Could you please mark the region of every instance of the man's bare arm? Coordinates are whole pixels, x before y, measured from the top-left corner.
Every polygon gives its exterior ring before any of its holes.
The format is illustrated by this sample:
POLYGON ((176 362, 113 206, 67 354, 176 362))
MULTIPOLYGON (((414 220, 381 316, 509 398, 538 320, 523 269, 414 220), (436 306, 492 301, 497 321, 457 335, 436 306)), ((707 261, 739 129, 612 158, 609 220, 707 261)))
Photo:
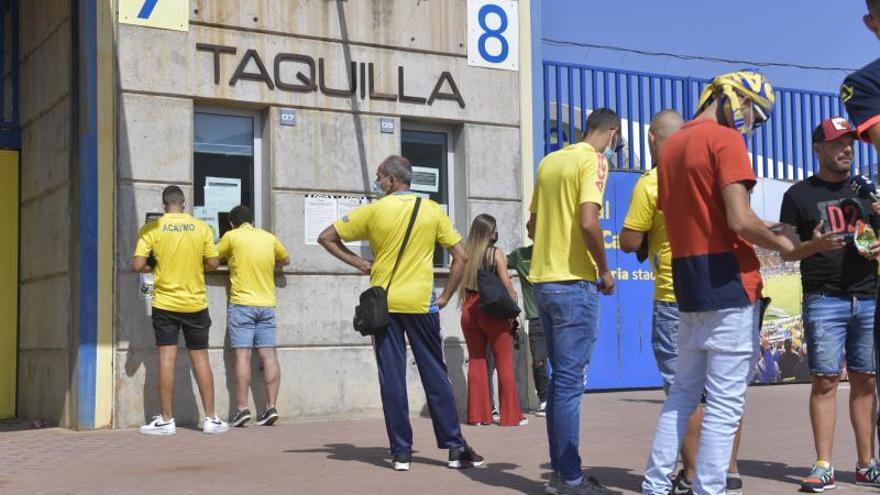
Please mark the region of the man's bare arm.
POLYGON ((347 248, 342 242, 341 238, 333 225, 329 225, 318 237, 318 243, 326 249, 331 254, 338 259, 368 275, 370 274, 373 263, 357 255, 347 248))

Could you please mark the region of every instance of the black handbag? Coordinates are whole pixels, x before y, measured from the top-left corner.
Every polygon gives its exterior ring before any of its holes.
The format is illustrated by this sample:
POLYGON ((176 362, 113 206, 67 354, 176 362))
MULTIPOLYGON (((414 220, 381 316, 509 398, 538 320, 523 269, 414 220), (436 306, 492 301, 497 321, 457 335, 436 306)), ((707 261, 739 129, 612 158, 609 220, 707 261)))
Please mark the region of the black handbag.
POLYGON ((406 232, 404 237, 388 283, 385 287, 379 286, 373 286, 361 293, 358 306, 356 306, 353 321, 353 328, 363 336, 373 335, 378 336, 383 335, 391 321, 388 306, 388 292, 408 241, 420 206, 421 197, 417 197, 406 232))
POLYGON ((492 252, 491 262, 487 268, 486 263, 478 270, 477 281, 480 296, 479 299, 480 308, 490 315, 508 319, 515 318, 520 314, 521 310, 495 272, 494 251, 494 247, 492 252))

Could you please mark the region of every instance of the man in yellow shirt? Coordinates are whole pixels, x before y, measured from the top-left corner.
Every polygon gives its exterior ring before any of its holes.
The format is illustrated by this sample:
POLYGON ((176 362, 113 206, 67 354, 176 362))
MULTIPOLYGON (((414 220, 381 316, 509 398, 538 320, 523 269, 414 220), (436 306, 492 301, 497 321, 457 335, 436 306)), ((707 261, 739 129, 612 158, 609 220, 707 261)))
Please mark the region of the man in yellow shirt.
POLYGON ((159 363, 159 389, 161 414, 140 429, 141 433, 151 435, 173 435, 177 431, 172 412, 172 401, 179 334, 182 329, 206 415, 203 424, 203 433, 220 433, 228 430, 228 425, 216 416, 214 406, 213 376, 208 357, 208 339, 211 322, 205 288, 204 271, 217 269, 219 260, 211 229, 204 223, 185 213, 185 197, 179 186, 167 186, 161 195, 165 214, 158 219, 147 223, 140 231, 133 259, 133 270, 142 273, 153 272, 155 277, 152 307, 152 320, 157 343, 159 363), (151 254, 155 259, 155 267, 150 267, 147 260, 151 254))
POLYGON ((264 411, 257 417, 256 424, 269 426, 275 423, 279 416, 275 407, 280 383, 280 369, 276 353, 276 299, 274 279, 275 268, 288 265, 290 261, 286 249, 273 234, 254 227, 252 210, 242 204, 230 210, 229 219, 232 229, 223 236, 218 246, 220 258, 226 260, 228 264, 231 285, 227 318, 230 342, 234 352, 234 364, 236 384, 235 397, 238 409, 230 421, 231 426, 241 427, 251 419, 246 396, 251 384, 251 365, 252 349, 256 348, 261 360, 265 381, 267 402, 264 411))
POLYGON ((598 331, 599 293, 612 294, 615 282, 606 259, 603 236, 599 221, 608 172, 608 163, 619 145, 620 119, 611 109, 595 109, 586 120, 587 130, 582 141, 547 155, 539 165, 531 206, 531 222, 535 222, 535 236, 529 281, 533 284, 541 325, 544 330, 549 359, 553 366, 546 410, 550 456, 552 470, 545 491, 551 493, 586 495, 605 492, 598 480, 583 475, 578 449, 580 405, 583 392, 584 371, 588 367, 598 331))
POLYGON ((401 254, 401 248, 407 227, 417 204, 417 196, 410 191, 412 172, 411 164, 405 157, 391 155, 379 166, 374 188, 383 197, 352 212, 323 231, 318 242, 334 256, 371 277, 371 285, 386 287, 391 322, 384 334, 374 335, 373 343, 379 372, 380 390, 394 471, 407 471, 410 467, 412 448, 412 431, 409 419, 406 379, 406 337, 409 342, 426 393, 438 447, 449 449, 448 468, 460 468, 483 465, 484 461, 466 442, 461 432, 453 392, 444 360, 439 310, 445 307, 460 283, 467 258, 460 235, 455 231, 449 218, 439 205, 428 199, 421 199, 409 240, 401 254), (450 250, 453 260, 443 292, 435 300, 433 289, 433 267, 434 249, 436 242, 450 250), (357 255, 345 247, 343 241, 368 240, 376 257, 372 262, 357 255), (392 281, 391 275, 399 254, 400 260, 392 281))
MULTIPOLYGON (((652 327, 652 342, 654 354, 663 383, 664 390, 667 394, 674 380, 678 351, 677 341, 679 314, 673 287, 672 266, 672 254, 666 231, 665 218, 662 211, 657 206, 658 186, 657 165, 638 180, 633 190, 629 207, 619 239, 620 249, 628 253, 639 253, 647 243, 647 256, 655 276, 652 327)), ((690 420, 682 450, 683 469, 673 482, 675 493, 687 493, 691 489, 690 482, 694 480, 696 455, 699 444, 699 428, 702 417, 702 411, 699 407, 690 420)), ((669 136, 680 128, 684 122, 682 116, 674 110, 663 110, 652 118, 648 133, 649 149, 655 162, 659 158, 662 145, 669 136)))

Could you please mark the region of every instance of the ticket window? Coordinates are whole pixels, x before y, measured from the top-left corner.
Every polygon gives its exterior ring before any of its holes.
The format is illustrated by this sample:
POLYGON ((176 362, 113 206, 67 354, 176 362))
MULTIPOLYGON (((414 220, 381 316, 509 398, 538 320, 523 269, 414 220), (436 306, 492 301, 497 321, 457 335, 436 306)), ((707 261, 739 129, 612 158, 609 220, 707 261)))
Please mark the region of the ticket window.
MULTIPOLYGON (((454 203, 453 185, 454 157, 451 132, 443 128, 438 128, 414 126, 404 126, 401 135, 401 145, 402 155, 410 160, 413 170, 413 174, 411 188, 413 192, 433 200, 445 208, 447 213, 451 218, 455 218, 453 210, 454 203)), ((446 266, 449 261, 447 252, 439 244, 435 247, 434 266, 439 267, 446 266)))
POLYGON ((261 148, 260 115, 256 112, 238 112, 206 110, 197 109, 194 116, 194 175, 193 210, 194 216, 201 218, 215 229, 215 241, 229 230, 229 211, 240 203, 253 209, 256 226, 262 224, 260 165, 261 148))

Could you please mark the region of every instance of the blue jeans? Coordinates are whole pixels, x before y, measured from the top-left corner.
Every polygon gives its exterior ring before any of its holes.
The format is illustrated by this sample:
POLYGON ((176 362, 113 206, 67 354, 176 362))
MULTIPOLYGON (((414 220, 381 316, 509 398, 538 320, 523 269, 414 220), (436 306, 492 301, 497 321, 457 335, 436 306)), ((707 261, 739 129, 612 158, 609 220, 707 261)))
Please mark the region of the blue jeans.
POLYGON ((655 358, 663 383, 664 392, 668 394, 670 388, 674 380, 678 353, 678 329, 680 316, 677 304, 673 302, 655 301, 653 306, 652 329, 652 345, 655 358))
POLYGON ((228 306, 227 319, 231 348, 273 348, 277 346, 276 327, 276 312, 274 307, 265 307, 232 304, 228 306))
POLYGON ((553 364, 553 372, 550 378, 546 411, 550 459, 553 470, 558 472, 564 481, 578 480, 582 475, 579 447, 579 421, 581 401, 584 390, 584 374, 589 364, 598 329, 599 302, 597 284, 588 281, 534 284, 534 292, 545 337, 549 359, 553 364))
POLYGON ((842 365, 841 358, 844 351, 848 371, 875 374, 874 351, 874 321, 875 303, 874 299, 861 299, 853 297, 839 297, 816 294, 804 294, 804 302, 803 317, 810 372, 815 375, 835 376, 840 374, 842 365))

